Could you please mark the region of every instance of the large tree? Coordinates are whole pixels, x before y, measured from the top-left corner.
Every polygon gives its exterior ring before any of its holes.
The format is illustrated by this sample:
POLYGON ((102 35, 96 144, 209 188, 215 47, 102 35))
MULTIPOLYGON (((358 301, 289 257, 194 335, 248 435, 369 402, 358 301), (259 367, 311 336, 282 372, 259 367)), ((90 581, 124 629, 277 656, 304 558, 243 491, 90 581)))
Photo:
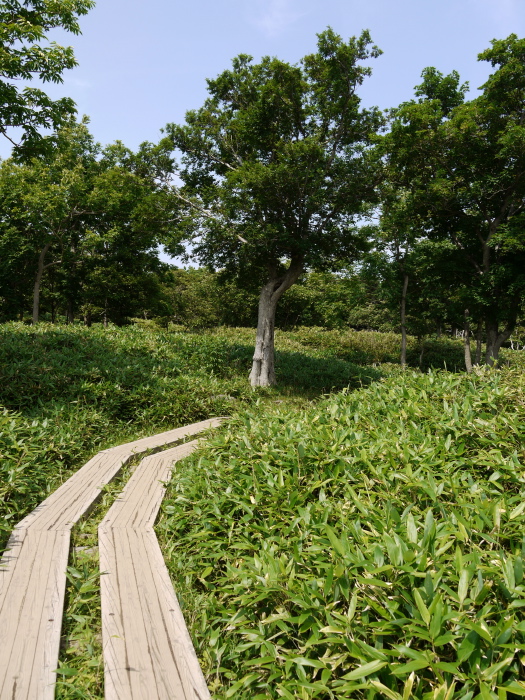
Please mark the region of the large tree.
POLYGON ((53 138, 53 152, 21 164, 9 159, 0 163, 0 251, 3 255, 0 271, 0 291, 6 315, 12 312, 29 293, 12 295, 13 281, 32 279, 33 303, 33 323, 39 322, 40 292, 47 276, 53 279, 53 293, 57 294, 69 320, 80 310, 85 310, 86 319, 95 311, 117 321, 140 311, 146 297, 158 287, 154 274, 159 268, 157 246, 168 236, 174 245, 174 228, 178 203, 166 180, 172 165, 168 144, 153 145, 145 142, 135 154, 118 142, 103 149, 91 138, 85 118, 81 124, 73 122, 62 128, 53 138))
POLYGON ((492 42, 492 47, 479 55, 479 59, 489 61, 496 70, 482 87, 481 96, 464 103, 464 90, 456 73, 445 77, 433 68, 423 72, 424 81, 417 91, 419 100, 404 104, 396 111, 391 131, 385 139, 389 169, 397 174, 398 181, 410 194, 412 204, 424 221, 427 236, 452 243, 463 263, 464 276, 457 281, 464 291, 466 329, 472 309, 483 316, 486 336, 486 363, 491 364, 498 359, 499 351, 514 329, 522 306, 525 289, 525 238, 523 233, 525 220, 525 42, 512 35, 506 39, 492 42))
POLYGON ((53 100, 40 88, 19 86, 34 79, 44 82, 61 83, 63 71, 77 66, 72 47, 63 47, 48 39, 47 33, 56 28, 61 28, 74 34, 80 34, 78 16, 85 15, 94 5, 94 0, 4 0, 0 5, 0 133, 9 139, 14 147, 14 154, 18 156, 33 155, 47 144, 41 133, 42 129, 56 129, 76 111, 73 101, 68 98, 53 100))
POLYGON ((354 224, 376 196, 373 168, 367 157, 367 144, 382 120, 377 109, 362 109, 357 90, 371 70, 363 62, 379 55, 367 31, 345 42, 329 28, 318 36, 317 52, 303 58, 298 66, 267 57, 257 64, 244 54, 234 59, 233 68, 208 81, 209 97, 202 108, 187 113, 185 126, 168 125, 167 132, 183 155, 181 175, 184 185, 179 194, 188 202, 187 235, 192 239, 193 253, 202 263, 228 270, 242 278, 261 282, 256 343, 250 380, 253 387, 274 384, 274 322, 277 303, 282 294, 294 284, 305 269, 355 254, 358 236, 354 224))

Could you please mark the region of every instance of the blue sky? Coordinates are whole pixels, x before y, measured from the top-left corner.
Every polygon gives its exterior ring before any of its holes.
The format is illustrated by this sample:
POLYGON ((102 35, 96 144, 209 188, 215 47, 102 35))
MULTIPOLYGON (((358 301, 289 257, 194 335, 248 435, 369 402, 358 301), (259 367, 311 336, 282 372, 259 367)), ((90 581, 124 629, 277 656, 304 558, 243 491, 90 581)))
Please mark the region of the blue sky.
MULTIPOLYGON (((215 76, 230 65, 231 58, 239 53, 249 53, 257 59, 264 55, 274 55, 293 63, 315 49, 316 34, 329 25, 346 39, 368 27, 374 41, 385 53, 372 62, 373 74, 361 89, 364 104, 387 108, 411 97, 424 67, 432 65, 445 73, 455 69, 475 88, 482 84, 489 72, 490 66, 476 61, 477 53, 489 46, 490 39, 504 37, 513 32, 522 37, 525 33, 525 0, 184 0, 99 0, 96 8, 81 20, 82 37, 57 33, 56 40, 74 46, 79 66, 65 74, 63 85, 45 87, 52 96, 69 95, 77 102, 79 114, 90 115, 93 135, 103 144, 119 139, 133 149, 143 140, 158 140, 160 128, 168 122, 183 122, 185 110, 201 106, 206 94, 206 78, 215 76)), ((8 143, 0 143, 0 156, 9 155, 8 143)))

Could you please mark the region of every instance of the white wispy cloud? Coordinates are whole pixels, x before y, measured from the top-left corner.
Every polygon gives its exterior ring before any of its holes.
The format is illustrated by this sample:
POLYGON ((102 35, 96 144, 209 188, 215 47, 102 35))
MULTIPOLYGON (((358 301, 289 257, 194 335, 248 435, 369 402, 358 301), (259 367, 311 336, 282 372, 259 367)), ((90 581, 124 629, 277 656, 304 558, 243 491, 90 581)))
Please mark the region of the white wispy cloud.
POLYGON ((302 11, 298 11, 295 0, 259 0, 255 5, 257 9, 251 19, 252 23, 260 29, 263 33, 272 38, 279 35, 300 18, 305 15, 304 6, 302 11))

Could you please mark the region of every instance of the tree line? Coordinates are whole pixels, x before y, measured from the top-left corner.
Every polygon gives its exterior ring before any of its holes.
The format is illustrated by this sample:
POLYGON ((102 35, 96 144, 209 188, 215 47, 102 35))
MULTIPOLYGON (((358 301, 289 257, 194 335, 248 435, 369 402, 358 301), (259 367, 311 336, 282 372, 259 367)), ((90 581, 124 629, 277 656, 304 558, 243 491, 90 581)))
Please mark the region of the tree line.
MULTIPOLYGON (((51 45, 35 54, 33 41, 45 42, 45 32, 56 25, 78 32, 77 18, 90 9, 87 0, 49 5, 43 1, 13 2, 0 15, 4 52, 0 60, 0 87, 7 105, 0 114, 0 133, 17 126, 24 136, 13 148, 13 157, 0 163, 0 313, 5 319, 24 315, 31 297, 33 323, 39 320, 42 289, 50 318, 64 312, 70 321, 81 312, 87 324, 94 318, 119 322, 140 314, 176 315, 177 274, 159 263, 158 246, 178 255, 187 244, 192 258, 209 271, 220 271, 213 287, 218 297, 238 296, 238 307, 257 305, 257 336, 250 381, 256 387, 274 383, 274 327, 286 290, 317 287, 315 305, 323 310, 323 299, 351 277, 355 288, 366 288, 374 311, 390 313, 390 322, 402 332, 402 364, 406 363, 406 335, 460 329, 464 340, 467 372, 476 363, 494 364, 521 319, 525 286, 525 238, 523 234, 525 187, 525 41, 514 35, 495 41, 478 58, 494 68, 478 96, 467 100, 468 86, 455 71, 445 76, 433 67, 424 69, 413 98, 386 112, 362 106, 358 89, 371 74, 370 62, 382 53, 366 31, 346 41, 330 28, 318 35, 316 51, 294 65, 269 56, 256 63, 247 54, 233 58, 232 67, 207 83, 209 96, 201 108, 187 112, 184 125, 167 124, 158 144, 145 143, 134 153, 118 142, 102 149, 89 133, 88 120, 74 121, 71 102, 46 102, 45 93, 17 92, 16 77, 59 80, 62 71, 75 63, 71 51, 51 45), (53 133, 41 136, 41 126, 51 127, 53 133)), ((202 272, 199 284, 211 283, 202 272)))

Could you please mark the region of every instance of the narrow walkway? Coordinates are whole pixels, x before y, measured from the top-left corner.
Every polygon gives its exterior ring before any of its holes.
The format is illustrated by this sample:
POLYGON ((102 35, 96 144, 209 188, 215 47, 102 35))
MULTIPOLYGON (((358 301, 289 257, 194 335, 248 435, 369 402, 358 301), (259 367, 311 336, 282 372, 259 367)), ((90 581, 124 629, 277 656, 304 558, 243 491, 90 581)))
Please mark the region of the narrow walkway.
POLYGON ((122 445, 99 453, 16 526, 9 541, 7 550, 0 561, 0 700, 53 700, 54 696, 61 632, 71 528, 99 496, 101 490, 135 454, 151 450, 157 450, 219 424, 221 419, 212 419, 122 445))
POLYGON ((131 477, 120 497, 113 505, 98 528, 101 576, 102 627, 105 673, 105 700, 204 700, 210 696, 172 586, 153 527, 174 462, 187 456, 198 445, 197 440, 144 459, 131 477))

